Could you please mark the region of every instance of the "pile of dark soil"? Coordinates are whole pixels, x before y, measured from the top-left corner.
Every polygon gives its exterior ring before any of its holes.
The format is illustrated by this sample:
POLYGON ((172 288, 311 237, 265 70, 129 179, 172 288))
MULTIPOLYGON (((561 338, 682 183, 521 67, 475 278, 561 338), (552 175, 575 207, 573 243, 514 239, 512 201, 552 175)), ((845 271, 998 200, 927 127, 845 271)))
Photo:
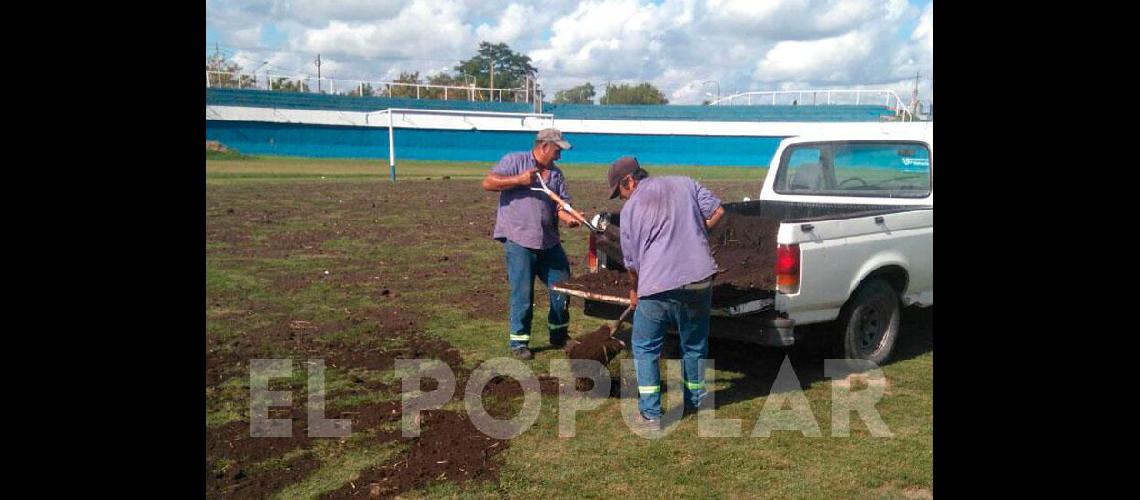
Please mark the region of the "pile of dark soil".
POLYGON ((613 332, 610 325, 605 325, 592 332, 568 342, 565 351, 569 359, 587 359, 596 361, 604 365, 608 364, 625 346, 622 341, 612 336, 613 332))

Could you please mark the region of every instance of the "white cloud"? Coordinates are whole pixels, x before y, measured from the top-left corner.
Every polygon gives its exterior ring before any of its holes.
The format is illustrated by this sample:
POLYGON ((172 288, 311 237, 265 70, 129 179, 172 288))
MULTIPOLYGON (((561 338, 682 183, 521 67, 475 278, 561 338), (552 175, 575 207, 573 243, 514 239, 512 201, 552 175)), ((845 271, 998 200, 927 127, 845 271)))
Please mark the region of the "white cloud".
POLYGON ((254 26, 233 31, 227 42, 237 47, 256 47, 260 45, 262 33, 261 25, 254 26))
POLYGON ((362 22, 332 21, 324 28, 307 30, 295 46, 298 50, 364 59, 371 58, 402 56, 409 58, 430 57, 434 56, 447 58, 462 52, 472 45, 471 28, 462 19, 462 6, 456 3, 438 0, 416 0, 390 19, 362 22))
POLYGON ((256 24, 273 17, 275 1, 269 0, 252 0, 241 2, 234 2, 218 0, 206 0, 206 9, 207 25, 214 26, 222 29, 226 29, 236 26, 256 24))
POLYGON ((933 2, 926 6, 915 28, 911 33, 907 42, 897 47, 890 62, 890 76, 897 78, 913 78, 916 73, 926 77, 932 77, 933 69, 933 2))
POLYGON ((795 82, 799 87, 806 83, 829 87, 843 86, 850 87, 868 84, 880 84, 901 76, 898 60, 906 58, 899 55, 909 50, 907 39, 900 38, 899 27, 908 19, 913 19, 917 12, 902 0, 889 0, 876 5, 874 18, 841 35, 805 41, 793 40, 776 42, 756 64, 752 81, 762 84, 795 82))
POLYGON ((716 33, 726 33, 732 37, 746 35, 771 40, 805 40, 839 35, 884 14, 884 2, 880 0, 781 0, 760 2, 747 0, 714 0, 709 2, 703 28, 716 33))
POLYGON ((316 23, 321 23, 333 20, 376 20, 389 18, 398 14, 408 2, 399 0, 339 0, 335 1, 321 0, 293 0, 280 2, 282 8, 287 10, 289 16, 298 19, 308 19, 316 23))
POLYGON ((777 43, 757 65, 754 78, 759 81, 807 80, 816 81, 849 81, 851 76, 848 72, 852 67, 860 64, 871 54, 876 45, 867 33, 854 32, 832 38, 812 41, 790 41, 777 43))
POLYGON ((661 73, 668 58, 667 46, 662 40, 663 36, 673 28, 670 24, 672 5, 668 2, 662 6, 639 4, 638 0, 596 0, 582 2, 574 12, 554 22, 551 28, 552 34, 548 47, 532 51, 530 55, 542 74, 561 74, 568 77, 581 77, 601 74, 612 80, 631 79, 649 79, 661 73))
POLYGON ((479 41, 485 41, 493 44, 498 43, 506 43, 511 44, 524 35, 533 36, 539 35, 543 26, 534 20, 541 18, 532 6, 524 6, 517 4, 510 4, 502 14, 497 25, 493 27, 482 23, 476 30, 476 34, 479 41))
POLYGON ((905 90, 908 96, 917 72, 928 78, 933 70, 933 2, 916 8, 904 0, 666 0, 656 3, 645 0, 550 0, 536 3, 516 0, 349 0, 334 2, 315 0, 208 1, 207 24, 226 48, 240 50, 247 68, 269 59, 271 67, 315 74, 312 58, 321 53, 323 73, 343 78, 392 79, 402 71, 418 71, 425 76, 475 55, 480 41, 507 43, 514 51, 530 55, 549 98, 558 90, 590 82, 601 91, 606 83, 652 82, 674 103, 699 103, 719 85, 722 97, 739 91, 864 86, 905 90), (270 26, 287 40, 281 47, 262 47, 264 26, 270 26))
POLYGON ((256 23, 289 20, 311 27, 322 26, 333 20, 373 20, 389 18, 398 13, 407 2, 399 0, 339 0, 335 1, 319 0, 244 0, 239 2, 222 0, 207 0, 207 23, 256 23))
POLYGON ((933 1, 927 5, 919 22, 910 39, 920 42, 920 46, 932 53, 933 51, 933 1))

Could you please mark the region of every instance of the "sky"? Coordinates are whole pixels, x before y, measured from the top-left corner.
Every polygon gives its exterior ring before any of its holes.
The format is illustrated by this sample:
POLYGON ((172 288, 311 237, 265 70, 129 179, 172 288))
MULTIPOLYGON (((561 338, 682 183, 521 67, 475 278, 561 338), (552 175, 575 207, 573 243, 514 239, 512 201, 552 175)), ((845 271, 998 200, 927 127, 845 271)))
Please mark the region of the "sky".
POLYGON ((401 73, 417 71, 423 76, 452 71, 459 61, 475 56, 480 42, 505 43, 515 52, 528 55, 538 70, 538 80, 548 102, 557 91, 590 82, 601 94, 605 84, 653 83, 673 104, 695 104, 745 91, 853 89, 890 89, 909 102, 918 78, 919 99, 927 103, 933 100, 933 0, 550 0, 534 2, 503 0, 206 0, 206 56, 219 52, 248 72, 269 70, 276 75, 317 75, 316 58, 320 54, 322 77, 348 80, 391 81, 401 73))

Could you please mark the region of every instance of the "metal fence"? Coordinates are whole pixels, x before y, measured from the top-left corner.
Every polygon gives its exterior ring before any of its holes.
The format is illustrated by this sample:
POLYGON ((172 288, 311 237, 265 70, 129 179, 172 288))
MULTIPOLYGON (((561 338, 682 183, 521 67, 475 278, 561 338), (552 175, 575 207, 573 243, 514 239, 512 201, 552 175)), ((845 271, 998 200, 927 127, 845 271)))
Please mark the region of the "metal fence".
MULTIPOLYGON (((456 86, 383 81, 351 80, 277 74, 267 71, 254 74, 236 72, 206 71, 206 88, 241 88, 273 91, 315 93, 339 95, 495 102, 533 103, 537 101, 533 88, 492 88, 478 87, 472 82, 465 86, 456 86)), ((711 105, 834 105, 848 104, 861 105, 880 103, 893 110, 898 120, 911 121, 923 114, 915 102, 908 105, 892 90, 833 89, 819 90, 752 91, 727 96, 711 101, 711 105)))
POLYGON ((398 82, 337 79, 306 76, 300 77, 267 71, 254 74, 234 72, 206 71, 206 88, 219 88, 258 89, 272 91, 316 93, 338 95, 361 96, 500 102, 535 102, 534 91, 527 88, 493 88, 477 87, 473 82, 465 86, 455 86, 398 82))
POLYGON ((897 117, 904 121, 914 120, 915 110, 909 109, 914 105, 908 106, 893 90, 837 89, 827 90, 751 91, 731 95, 715 100, 709 104, 714 105, 841 105, 845 104, 864 105, 881 103, 894 111, 897 117))

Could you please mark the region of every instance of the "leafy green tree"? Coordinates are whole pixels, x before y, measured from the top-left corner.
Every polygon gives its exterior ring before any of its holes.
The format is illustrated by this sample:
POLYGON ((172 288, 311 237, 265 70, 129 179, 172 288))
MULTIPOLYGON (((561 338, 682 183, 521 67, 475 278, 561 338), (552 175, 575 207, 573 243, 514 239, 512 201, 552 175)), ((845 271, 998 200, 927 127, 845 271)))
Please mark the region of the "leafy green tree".
MULTIPOLYGON (((416 98, 416 87, 400 85, 399 86, 393 85, 390 89, 389 95, 392 97, 407 97, 416 98)), ((401 72, 398 78, 393 81, 397 83, 418 84, 422 83, 418 71, 416 72, 401 72)), ((422 88, 421 90, 421 98, 422 96, 422 88)))
MULTIPOLYGON (((461 99, 465 100, 469 97, 466 91, 458 89, 447 89, 446 94, 444 89, 440 88, 428 88, 422 89, 421 96, 425 98, 434 99, 444 99, 445 97, 449 100, 461 99)), ((461 87, 465 86, 463 80, 462 76, 457 77, 442 73, 439 73, 428 77, 427 83, 434 85, 461 87)))
POLYGON ((302 79, 294 79, 286 77, 280 77, 275 79, 272 85, 272 90, 276 91, 297 92, 309 92, 310 88, 307 82, 302 79))
POLYGON ((211 72, 221 72, 207 74, 211 87, 247 88, 256 86, 255 78, 249 75, 238 75, 243 68, 236 63, 227 60, 219 54, 212 55, 206 58, 206 71, 211 72))
POLYGON ((627 84, 612 86, 607 85, 605 95, 601 98, 600 103, 604 105, 631 104, 637 105, 654 104, 668 104, 668 100, 664 96, 662 92, 648 82, 645 82, 635 86, 631 86, 627 84))
POLYGON ((375 92, 371 85, 367 83, 362 84, 357 86, 348 91, 347 91, 345 95, 361 97, 364 96, 371 96, 375 95, 375 92))
POLYGON ((594 104, 595 90, 591 83, 588 82, 583 85, 578 86, 556 92, 554 104, 594 104))
MULTIPOLYGON (((516 53, 505 43, 493 44, 486 42, 481 42, 476 56, 459 63, 454 69, 461 74, 474 76, 477 87, 486 88, 498 88, 502 89, 523 88, 527 85, 528 75, 532 82, 533 89, 537 90, 533 83, 537 70, 531 63, 529 56, 516 53), (492 86, 492 66, 494 69, 492 86)), ((481 97, 488 100, 492 99, 499 100, 499 94, 492 96, 486 91, 482 91, 481 97)))

